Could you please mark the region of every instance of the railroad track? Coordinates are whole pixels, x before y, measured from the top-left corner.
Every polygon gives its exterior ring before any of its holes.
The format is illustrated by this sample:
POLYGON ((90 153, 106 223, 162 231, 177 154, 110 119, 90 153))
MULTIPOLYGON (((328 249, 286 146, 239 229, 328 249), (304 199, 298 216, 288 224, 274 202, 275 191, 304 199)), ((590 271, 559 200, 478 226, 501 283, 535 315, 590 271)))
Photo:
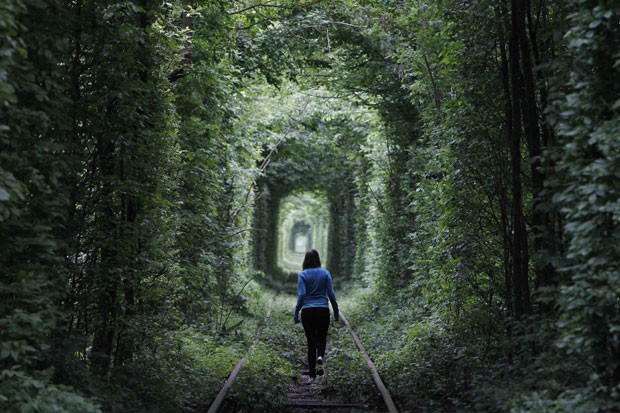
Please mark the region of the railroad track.
MULTIPOLYGON (((302 384, 302 370, 304 366, 299 363, 291 367, 293 372, 290 376, 281 412, 294 413, 316 413, 327 412, 332 413, 383 412, 393 413, 397 411, 389 392, 383 383, 375 366, 365 350, 361 341, 355 332, 347 318, 341 313, 341 318, 349 334, 349 339, 336 328, 330 328, 330 334, 324 369, 324 375, 319 377, 315 383, 308 385, 302 384), (374 382, 374 388, 364 389, 363 394, 351 394, 344 398, 332 390, 336 387, 343 386, 337 380, 343 381, 342 377, 332 377, 331 370, 338 368, 332 365, 329 359, 340 357, 336 354, 332 357, 331 335, 336 335, 340 343, 347 339, 347 348, 345 352, 349 353, 357 351, 365 361, 368 371, 374 382), (377 393, 381 395, 378 403, 374 400, 370 401, 368 395, 377 393), (352 346, 351 339, 356 344, 352 346)), ((257 330, 254 341, 247 353, 237 364, 215 398, 207 413, 214 413, 232 410, 226 408, 226 396, 229 389, 233 386, 249 355, 257 345, 260 340, 266 325, 274 322, 272 316, 273 309, 271 305, 262 323, 257 330)), ((282 322, 290 322, 290 317, 287 313, 287 317, 280 317, 282 322)), ((251 407, 246 411, 255 411, 251 407)), ((303 335, 302 331, 295 332, 303 335)))
MULTIPOLYGON (((230 388, 234 383, 240 370, 246 362, 247 358, 247 354, 239 361, 218 393, 207 413, 215 413, 219 412, 224 401, 227 393, 230 388)), ((270 305, 262 324, 258 327, 256 335, 253 343, 248 351, 248 355, 257 344, 265 327, 271 316, 272 306, 270 305)))

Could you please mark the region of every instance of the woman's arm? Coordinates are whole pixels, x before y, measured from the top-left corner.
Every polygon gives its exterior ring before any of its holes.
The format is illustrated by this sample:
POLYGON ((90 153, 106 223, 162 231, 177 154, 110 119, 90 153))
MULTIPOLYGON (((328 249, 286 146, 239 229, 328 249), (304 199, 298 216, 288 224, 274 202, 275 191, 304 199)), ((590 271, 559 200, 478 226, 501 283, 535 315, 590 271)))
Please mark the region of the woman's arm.
POLYGON ((334 320, 338 321, 339 317, 339 312, 338 305, 337 303, 332 281, 331 275, 328 271, 327 282, 327 293, 332 306, 332 308, 334 312, 334 320))
POLYGON ((299 322, 299 313, 303 305, 304 300, 306 293, 306 289, 304 279, 302 274, 301 271, 298 275, 298 298, 294 313, 294 322, 297 323, 299 322))

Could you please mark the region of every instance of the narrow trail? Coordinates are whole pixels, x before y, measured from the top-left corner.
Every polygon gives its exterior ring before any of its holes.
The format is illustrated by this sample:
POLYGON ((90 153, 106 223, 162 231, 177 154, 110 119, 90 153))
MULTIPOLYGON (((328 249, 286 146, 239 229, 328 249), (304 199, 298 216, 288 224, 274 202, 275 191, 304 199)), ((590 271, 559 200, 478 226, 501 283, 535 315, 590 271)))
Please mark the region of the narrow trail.
POLYGON ((341 315, 342 321, 332 323, 329 331, 327 352, 322 374, 310 386, 302 383, 308 368, 305 362, 305 337, 301 325, 292 324, 293 297, 275 296, 266 316, 258 329, 253 343, 234 369, 215 398, 208 412, 246 412, 259 411, 265 401, 259 398, 271 398, 278 411, 292 413, 326 412, 343 413, 368 412, 393 412, 397 411, 373 363, 346 317, 341 315), (270 351, 269 362, 260 366, 252 365, 253 358, 270 351), (260 381, 263 374, 277 381, 277 386, 260 381), (247 400, 256 397, 256 405, 248 406, 247 400), (248 389, 249 382, 254 388, 248 389), (244 366, 249 359, 249 366, 244 366), (244 394, 245 398, 238 395, 244 394))

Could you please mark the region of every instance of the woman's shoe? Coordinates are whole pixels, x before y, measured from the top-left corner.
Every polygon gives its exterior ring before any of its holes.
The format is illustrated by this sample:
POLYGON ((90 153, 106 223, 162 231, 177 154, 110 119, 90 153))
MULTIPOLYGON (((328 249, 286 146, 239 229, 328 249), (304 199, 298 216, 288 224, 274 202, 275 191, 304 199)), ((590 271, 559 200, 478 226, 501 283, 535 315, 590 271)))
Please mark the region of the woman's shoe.
POLYGON ((317 380, 313 377, 308 377, 307 379, 302 382, 302 384, 306 385, 310 385, 311 384, 315 382, 313 381, 317 380))
POLYGON ((319 356, 317 359, 317 364, 319 365, 323 365, 324 361, 322 356, 319 356))

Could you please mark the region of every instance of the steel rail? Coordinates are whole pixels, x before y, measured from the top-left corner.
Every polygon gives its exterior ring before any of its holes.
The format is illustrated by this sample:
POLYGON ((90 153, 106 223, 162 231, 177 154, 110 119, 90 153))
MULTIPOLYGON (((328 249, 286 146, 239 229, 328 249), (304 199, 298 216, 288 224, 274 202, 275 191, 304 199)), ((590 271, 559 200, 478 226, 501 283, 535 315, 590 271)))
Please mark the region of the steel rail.
POLYGON ((217 413, 219 410, 226 396, 227 391, 233 384, 240 370, 247 360, 248 355, 256 346, 264 328, 271 315, 272 305, 270 305, 266 316, 262 323, 257 330, 254 341, 248 350, 245 356, 240 360, 231 373, 223 386, 220 390, 210 407, 207 413, 217 413))
POLYGON ((355 342, 358 349, 365 359, 367 364, 371 371, 375 383, 383 398, 389 413, 396 413, 398 412, 392 399, 389 391, 384 384, 374 363, 365 350, 361 341, 351 326, 347 318, 341 312, 340 317, 344 322, 355 342))

